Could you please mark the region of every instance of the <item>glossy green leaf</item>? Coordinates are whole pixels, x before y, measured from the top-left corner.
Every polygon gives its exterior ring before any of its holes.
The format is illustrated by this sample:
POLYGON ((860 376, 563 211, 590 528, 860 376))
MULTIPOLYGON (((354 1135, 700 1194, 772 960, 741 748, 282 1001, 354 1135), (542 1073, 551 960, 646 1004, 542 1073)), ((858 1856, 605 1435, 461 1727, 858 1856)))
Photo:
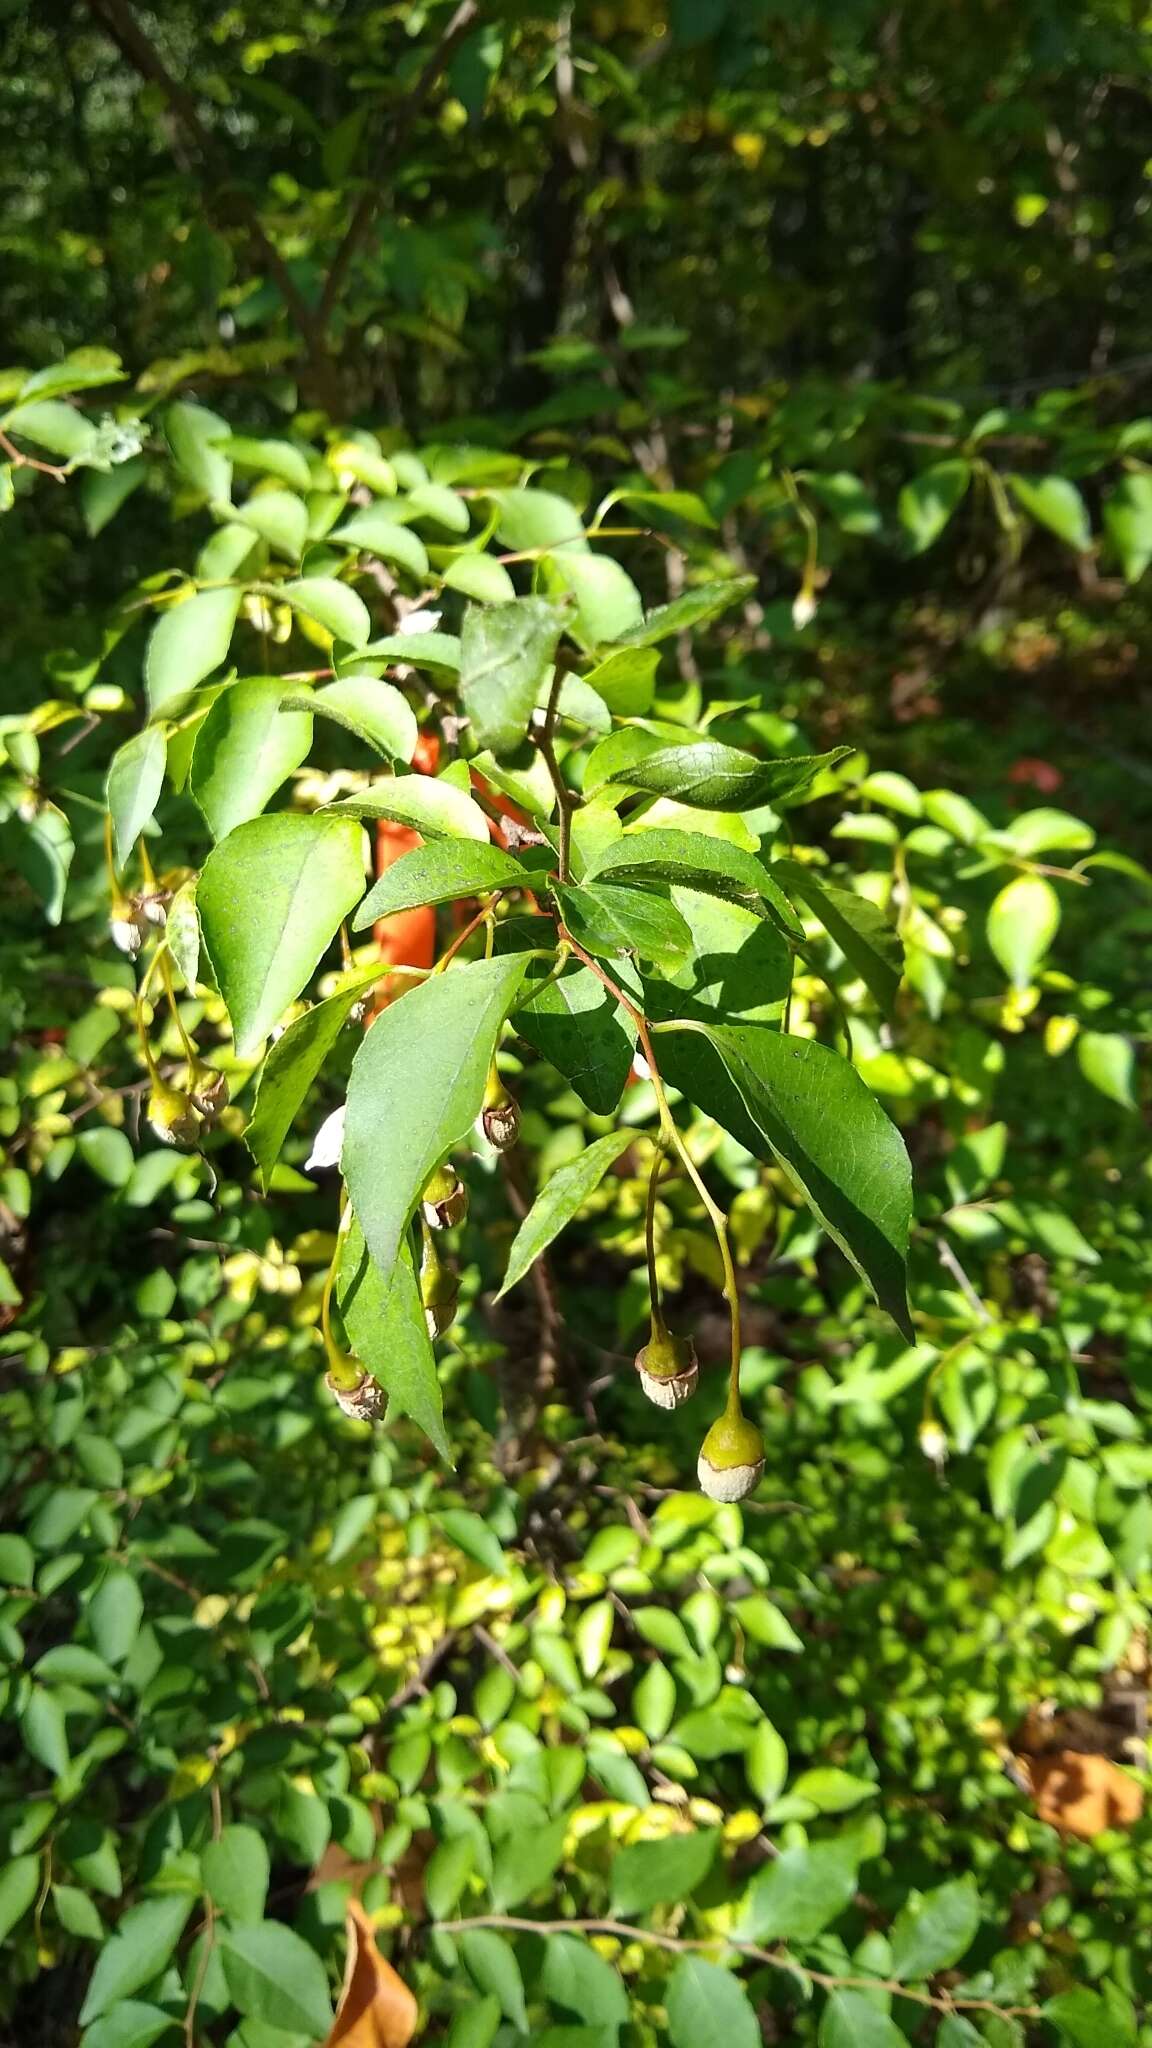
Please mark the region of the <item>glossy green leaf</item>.
POLYGON ((201 1869, 205 1888, 218 1912, 231 1922, 239 1924, 255 1924, 262 1920, 271 1867, 264 1839, 254 1828, 242 1823, 232 1823, 225 1826, 217 1837, 206 1843, 201 1853, 201 1869))
POLYGON ((412 826, 427 839, 471 839, 487 847, 490 840, 486 815, 469 795, 451 782, 415 774, 372 783, 364 792, 331 805, 323 815, 371 820, 385 818, 412 826))
POLYGON ((874 1782, 833 1766, 820 1765, 799 1775, 790 1789, 789 1797, 805 1801, 820 1814, 835 1814, 851 1810, 867 1799, 875 1797, 878 1788, 874 1782))
POLYGON ((118 2002, 84 2032, 80 2048, 152 2048, 164 2033, 171 2031, 173 2023, 170 2015, 157 2006, 134 2000, 118 2002))
POLYGON ((568 932, 588 952, 609 959, 631 951, 666 969, 676 969, 691 951, 693 935, 673 903, 648 891, 609 883, 596 883, 559 887, 554 892, 568 932))
POLYGON ((282 700, 283 713, 310 712, 332 721, 357 735, 384 755, 408 764, 415 751, 419 730, 414 712, 401 691, 387 682, 372 676, 346 675, 310 693, 287 693, 282 700))
POLYGON ((618 640, 643 623, 643 606, 639 591, 624 569, 610 555, 574 551, 560 553, 548 558, 555 580, 561 589, 572 593, 575 599, 577 622, 582 636, 593 648, 618 640))
POLYGON ((125 743, 114 755, 108 771, 106 797, 112 820, 116 855, 119 866, 125 866, 137 839, 153 814, 163 786, 167 744, 163 729, 150 725, 125 743))
POLYGON ((224 1974, 230 1994, 240 2012, 289 2031, 303 2032, 310 2038, 326 2036, 333 2019, 324 1966, 314 1951, 296 1932, 279 1922, 266 1921, 250 1926, 230 1925, 220 1937, 224 1974))
POLYGON ((751 595, 757 584, 754 576, 740 576, 735 578, 704 583, 650 612, 641 624, 628 631, 623 637, 627 645, 647 647, 691 629, 715 617, 751 595))
POLYGON ((1103 1095, 1123 1108, 1134 1111, 1137 1107, 1133 1084, 1136 1068, 1135 1053, 1132 1043, 1124 1034, 1114 1032, 1082 1031, 1076 1039, 1077 1062, 1086 1080, 1103 1095))
POLYGON ((95 539, 102 533, 128 499, 143 483, 147 474, 147 461, 138 456, 120 464, 111 471, 87 470, 80 483, 80 497, 86 533, 90 539, 95 539))
POLYGON ((254 494, 240 507, 232 508, 231 516, 234 521, 247 527, 268 543, 272 551, 292 563, 298 563, 307 543, 309 519, 307 506, 301 498, 290 491, 271 489, 254 494))
POLYGON ((787 1848, 758 1871, 748 1889, 733 1931, 739 1939, 762 1944, 770 1941, 807 1942, 815 1938, 845 1910, 856 1892, 858 1853, 852 1840, 833 1838, 787 1848))
POLYGON ((380 917, 422 905, 435 904, 512 887, 531 887, 535 871, 527 869, 518 858, 491 844, 457 840, 439 840, 406 853, 390 867, 370 891, 353 920, 353 931, 363 930, 380 917))
POLYGON ((468 549, 455 556, 442 573, 443 587, 458 591, 480 603, 495 604, 507 602, 515 598, 516 588, 509 571, 491 555, 468 549))
POLYGON ((295 1019, 269 1049, 261 1070, 252 1116, 244 1132, 245 1142, 259 1166, 265 1187, 294 1120, 351 1013, 379 977, 379 969, 373 968, 354 976, 344 988, 295 1019))
POLYGON ((1141 471, 1122 476, 1104 504, 1104 526, 1110 542, 1120 561, 1125 578, 1130 583, 1137 582, 1152 560, 1152 473, 1141 471))
POLYGON ((762 2033, 751 2002, 739 1978, 728 1970, 698 1955, 682 1954, 673 1971, 665 1995, 670 2040, 674 2048, 699 2048, 704 2041, 724 2042, 726 2048, 761 2048, 762 2033))
POLYGON ((364 881, 362 834, 354 819, 283 813, 243 823, 215 848, 202 872, 197 899, 204 943, 230 1016, 240 1058, 250 1057, 307 983, 341 922, 360 898, 364 881))
POLYGON ((333 577, 308 577, 278 585, 277 591, 294 609, 301 612, 338 640, 354 648, 363 648, 371 636, 371 618, 363 599, 346 584, 333 577))
POLYGON ((233 435, 228 442, 228 452, 236 467, 274 477, 296 491, 307 492, 312 484, 311 466, 304 449, 289 441, 273 438, 255 438, 233 435))
POLYGON ((788 860, 774 863, 773 872, 787 891, 811 909, 851 966, 863 980, 883 1012, 892 1014, 904 966, 903 944, 893 923, 877 905, 858 892, 837 886, 807 866, 788 860))
POLYGON ((966 1877, 945 1883, 925 1894, 910 1898, 899 1912, 891 1930, 891 1973, 902 1981, 925 1979, 957 1963, 967 1952, 975 1938, 981 1919, 980 1900, 972 1880, 966 1877))
POLYGON ((486 1079, 501 1027, 522 981, 525 963, 515 955, 454 967, 423 982, 382 1013, 361 1044, 350 1073, 342 1164, 353 1205, 374 1261, 384 1275, 390 1274, 406 1227, 430 1173, 467 1134, 481 1110, 486 1079))
POLYGON ((1077 486, 1065 477, 1053 475, 1037 478, 1028 478, 1014 474, 1007 479, 1013 495, 1028 516, 1078 552, 1086 552, 1092 545, 1091 524, 1086 504, 1077 486))
POLYGON ((719 1830, 711 1829, 670 1835, 661 1840, 636 1842, 616 1851, 611 1868, 612 1911, 615 1917, 628 1918, 647 1912, 657 1905, 683 1902, 706 1877, 714 1864, 720 1841, 719 1830))
POLYGON ((4 431, 68 461, 81 458, 93 448, 97 437, 96 425, 81 411, 57 399, 40 398, 18 405, 4 416, 4 431))
POLYGON ((0 1872, 0 1942, 4 1941, 29 1910, 39 1891, 43 1865, 38 1854, 13 1857, 0 1872))
POLYGON ((196 1901, 192 1893, 180 1893, 147 1900, 130 1908, 121 1919, 116 1930, 98 1956, 79 2017, 82 2026, 98 2018, 146 1984, 159 1979, 178 1942, 196 1901))
POLYGON ((619 717, 641 716, 651 708, 655 692, 655 680, 659 657, 653 648, 620 648, 610 653, 589 671, 585 679, 598 693, 613 714, 619 717))
POLYGON ((242 595, 236 588, 206 589, 165 607, 152 630, 145 656, 145 678, 151 716, 173 707, 207 677, 226 663, 242 595))
POLYGON ((369 1254, 359 1222, 352 1223, 342 1243, 337 1292, 341 1315, 353 1354, 387 1392, 391 1408, 409 1416, 422 1429, 446 1463, 451 1463, 451 1453, 444 1426, 441 1388, 425 1315, 406 1245, 385 1272, 369 1254))
POLYGON ((498 511, 497 536, 506 548, 517 551, 547 549, 563 543, 569 553, 588 548, 582 521, 573 503, 561 495, 537 488, 514 487, 494 490, 490 495, 498 511))
POLYGON ((404 570, 422 584, 429 575, 429 563, 427 550, 422 540, 398 519, 374 507, 354 513, 350 519, 334 530, 331 539, 345 543, 404 570))
POLYGON ((460 642, 457 636, 437 630, 418 633, 396 633, 373 641, 361 651, 362 656, 417 668, 425 668, 455 677, 460 669, 460 642))
POLYGON ((461 635, 460 687, 464 705, 478 746, 499 755, 515 751, 524 741, 542 683, 553 659, 562 626, 558 609, 544 598, 522 598, 505 605, 467 608, 461 635))
POLYGON ((727 841, 700 833, 657 827, 630 832, 604 849, 591 865, 587 879, 611 877, 637 881, 680 882, 696 890, 752 907, 764 902, 783 930, 800 939, 804 928, 779 884, 755 856, 727 841))
POLYGON ((1021 990, 1028 987, 1058 931, 1061 919, 1061 902, 1052 884, 1042 877, 1024 874, 1017 876, 998 893, 987 914, 987 937, 993 954, 1015 987, 1021 990))
POLYGON ((534 982, 545 982, 548 970, 543 963, 533 963, 513 1019, 518 1033, 564 1075, 584 1103, 596 1114, 612 1114, 621 1100, 634 1056, 637 1029, 627 1014, 593 974, 583 965, 569 970, 560 979, 533 995, 534 982))
POLYGON ((181 477, 204 497, 227 501, 231 492, 232 464, 228 448, 231 431, 228 421, 206 407, 178 400, 164 414, 164 431, 176 467, 181 477))
POLYGON ((606 1173, 632 1142, 631 1132, 612 1132, 588 1145, 573 1162, 557 1169, 544 1185, 520 1226, 509 1253, 507 1269, 497 1299, 503 1296, 524 1277, 534 1263, 585 1204, 606 1173))
POLYGON ((941 535, 963 500, 971 480, 971 465, 962 458, 949 458, 932 465, 910 480, 900 491, 897 508, 899 519, 908 538, 909 550, 913 555, 925 552, 941 535))
POLYGON ((907 1304, 907 1244, 911 1215, 911 1171, 902 1137, 851 1065, 825 1046, 754 1026, 695 1024, 659 1037, 670 1056, 660 1061, 670 1079, 760 1158, 776 1158, 789 1169, 824 1228, 845 1253, 905 1335, 912 1336, 907 1304))
POLYGON ((702 740, 690 744, 663 747, 608 776, 609 781, 643 793, 673 798, 696 809, 745 811, 767 803, 797 802, 803 799, 820 776, 848 755, 849 748, 836 748, 822 755, 765 761, 716 741, 702 740))
POLYGON ((312 717, 299 711, 284 712, 285 686, 271 678, 238 682, 218 695, 199 731, 193 756, 190 780, 191 791, 217 841, 248 820, 258 816, 289 775, 305 760, 313 742, 312 717))
POLYGON ((498 1540, 482 1517, 467 1509, 445 1509, 436 1518, 438 1524, 452 1543, 486 1571, 499 1574, 507 1569, 507 1561, 498 1540))

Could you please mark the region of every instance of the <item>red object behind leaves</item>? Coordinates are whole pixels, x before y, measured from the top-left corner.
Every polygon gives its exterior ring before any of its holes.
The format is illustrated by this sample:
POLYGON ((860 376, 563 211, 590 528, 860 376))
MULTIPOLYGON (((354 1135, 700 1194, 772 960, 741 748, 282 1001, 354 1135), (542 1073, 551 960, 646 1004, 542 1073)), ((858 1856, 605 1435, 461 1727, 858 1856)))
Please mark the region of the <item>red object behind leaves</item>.
MULTIPOLYGON (((373 929, 381 961, 387 964, 432 967, 435 958, 436 918, 434 906, 422 906, 379 919, 373 929)), ((377 826, 376 853, 376 874, 381 877, 403 854, 423 844, 421 835, 411 827, 382 819, 377 826)), ((412 764, 422 774, 435 774, 439 759, 439 740, 433 736, 422 734, 418 740, 412 764)), ((373 1008, 383 1008, 393 997, 387 982, 379 992, 373 1008)), ((401 983, 395 992, 399 993, 406 983, 401 983)))

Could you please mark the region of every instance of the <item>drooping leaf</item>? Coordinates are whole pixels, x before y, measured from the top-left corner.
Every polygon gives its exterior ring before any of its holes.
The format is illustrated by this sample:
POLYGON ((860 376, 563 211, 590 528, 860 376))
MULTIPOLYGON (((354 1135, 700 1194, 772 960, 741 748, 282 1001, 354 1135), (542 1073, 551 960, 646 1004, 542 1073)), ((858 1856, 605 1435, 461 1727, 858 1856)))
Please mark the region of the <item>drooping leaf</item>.
POLYGON ((310 693, 285 694, 281 705, 284 713, 308 711, 329 719, 360 737, 390 758, 409 763, 415 751, 419 730, 415 715, 401 691, 382 679, 366 675, 346 675, 310 693))
POLYGON ((60 1696, 45 1686, 36 1686, 30 1691, 20 1716, 21 1737, 26 1751, 56 1778, 62 1777, 69 1767, 69 1753, 64 1711, 60 1696))
POLYGON ((546 1182, 519 1228, 509 1254, 507 1269, 497 1300, 520 1281, 541 1254, 581 1209, 606 1173, 632 1141, 632 1133, 617 1131, 595 1140, 571 1164, 559 1168, 546 1182))
POLYGON ((507 1561, 500 1543, 488 1524, 482 1517, 467 1509, 445 1509, 435 1519, 450 1541, 488 1572, 499 1573, 507 1570, 507 1561))
POLYGON ((130 1908, 98 1956, 79 2017, 82 2026, 97 2018, 149 1982, 160 1978, 185 1926, 196 1900, 190 1892, 148 1899, 130 1908))
POLYGON ((705 834, 656 827, 630 833, 605 847, 591 865, 587 879, 613 877, 684 884, 696 890, 752 907, 763 901, 782 928, 795 938, 803 938, 803 926, 778 883, 755 856, 731 843, 705 834))
POLYGON ((231 1997, 240 2012, 291 2032, 303 2032, 310 2040, 328 2033, 333 2017, 324 1967, 314 1950, 294 1931, 280 1922, 264 1921, 254 1925, 229 1925, 220 1937, 224 1974, 231 1997))
POLYGON ((164 417, 164 430, 178 473, 204 497, 227 502, 231 492, 232 464, 228 450, 231 431, 228 421, 205 407, 185 401, 178 401, 169 407, 164 417))
POLYGON ((912 1336, 907 1304, 907 1244, 911 1213, 911 1172, 903 1139, 852 1066, 827 1047, 760 1027, 687 1023, 659 1037, 669 1056, 660 1063, 673 1083, 760 1158, 777 1158, 789 1169, 821 1223, 860 1273, 904 1334, 912 1336))
POLYGON ((190 788, 217 842, 243 822, 258 816, 288 776, 305 760, 312 744, 313 726, 310 714, 284 711, 285 685, 270 677, 239 682, 224 690, 215 700, 199 730, 192 762, 190 788))
POLYGON ((1077 1036, 1076 1051, 1078 1064, 1085 1079, 1102 1094, 1123 1108, 1134 1111, 1137 1107, 1133 1085, 1136 1064, 1133 1043, 1121 1032, 1083 1031, 1077 1036))
POLYGON ((423 541, 399 519, 375 507, 355 512, 342 526, 335 529, 331 538, 366 552, 405 570, 420 582, 425 582, 429 572, 428 553, 423 541))
POLYGON ((525 961, 512 955, 458 966, 429 978, 387 1009, 368 1032, 353 1062, 348 1092, 342 1163, 352 1202, 373 1259, 383 1275, 390 1275, 407 1224, 431 1172, 468 1133, 481 1109, 486 1078, 501 1028, 523 979, 525 961))
POLYGON ((666 969, 676 969, 691 950, 692 938, 689 928, 671 901, 644 890, 608 883, 556 887, 554 894, 570 935, 589 952, 609 959, 632 951, 666 969))
POLYGON ((909 481, 900 492, 897 505, 899 519, 908 537, 909 551, 915 555, 925 552, 940 536, 963 500, 970 484, 972 472, 970 463, 963 458, 949 458, 930 466, 909 481))
POLYGON ((808 905, 887 1015, 892 1012, 903 971, 903 945, 893 924, 879 907, 857 892, 839 887, 796 861, 776 861, 772 870, 789 892, 808 905))
POLYGON ((703 740, 659 749, 608 776, 609 781, 647 794, 669 797, 700 810, 745 811, 764 804, 801 801, 822 773, 832 768, 851 751, 847 748, 836 748, 822 755, 762 761, 750 754, 715 741, 703 740))
POLYGON ((684 1901, 707 1876, 715 1860, 721 1836, 716 1828, 666 1836, 663 1840, 637 1842, 617 1851, 611 1864, 612 1909, 615 1916, 627 1919, 661 1904, 684 1901))
POLYGON ((1014 474, 1008 478, 1009 487, 1017 501, 1030 518, 1050 531, 1077 552, 1086 552, 1092 545, 1091 524, 1086 504, 1077 486, 1067 478, 1057 475, 1029 478, 1014 474))
POLYGON ((557 608, 544 598, 522 598, 505 605, 467 608, 462 631, 460 681, 462 698, 478 745, 500 755, 516 751, 525 738, 541 686, 556 650, 562 622, 557 608))
POLYGON ((637 1029, 622 1007, 585 966, 574 967, 534 996, 533 983, 547 980, 547 969, 534 963, 523 985, 522 999, 513 1015, 517 1031, 566 1077, 582 1101, 596 1114, 612 1114, 621 1099, 634 1056, 637 1029))
POLYGON ((294 1119, 355 1006, 379 976, 379 968, 371 968, 358 975, 334 995, 314 1005, 291 1023, 270 1048, 261 1070, 252 1116, 244 1132, 245 1141, 259 1167, 265 1187, 294 1119))
POLYGON ((333 577, 309 577, 277 585, 278 592, 294 609, 300 611, 337 639, 355 648, 363 648, 371 636, 371 618, 363 599, 346 584, 333 577))
POLYGON ((450 782, 414 773, 374 783, 356 796, 346 798, 329 807, 323 815, 353 817, 365 820, 384 818, 412 826, 428 839, 463 839, 489 845, 489 831, 484 813, 469 795, 450 782))
POLYGON ((231 1019, 239 1057, 249 1057, 305 986, 341 922, 361 896, 364 879, 361 831, 353 818, 282 813, 243 823, 213 850, 201 875, 197 899, 204 943, 231 1019))
POLYGON ((196 881, 192 880, 181 885, 169 903, 165 927, 165 937, 170 955, 188 991, 194 991, 198 977, 200 946, 200 929, 196 901, 196 881))
POLYGON ((724 2042, 726 2048, 761 2048, 762 2033, 749 1997, 737 1975, 702 1957, 686 1954, 676 1963, 666 1992, 669 2037, 674 2048, 699 2048, 704 2041, 724 2042))
POLYGON ((370 890, 353 923, 353 930, 363 930, 378 918, 421 905, 436 904, 511 887, 527 888, 541 874, 499 847, 472 841, 441 840, 403 854, 370 890))
POLYGON ((713 618, 751 595, 757 585, 755 577, 749 575, 702 584, 649 613, 643 622, 625 633, 621 638, 630 646, 649 647, 713 618))
POLYGON ((308 540, 308 509, 302 498, 291 491, 273 489, 253 494, 243 506, 232 508, 231 516, 234 521, 247 527, 267 542, 274 552, 292 563, 298 563, 308 540))
POLYGON ((172 707, 227 660, 242 594, 238 588, 206 589, 165 608, 152 630, 145 656, 145 676, 149 709, 152 717, 172 707))
POLYGON ((66 460, 75 460, 93 449, 97 436, 96 424, 82 412, 58 399, 38 398, 16 406, 4 416, 4 431, 66 460))
POLYGON ((163 786, 167 747, 165 733, 158 726, 149 726, 125 743, 112 758, 107 777, 107 803, 112 818, 116 855, 120 868, 125 866, 140 833, 151 818, 163 786))
POLYGON ((42 1866, 39 1855, 32 1854, 12 1858, 0 1874, 0 1942, 5 1941, 12 1930, 22 1920, 39 1892, 42 1866))
POLYGON ((1061 902, 1054 888, 1044 877, 1024 874, 1016 877, 999 892, 988 911, 987 922, 988 942, 995 957, 1017 990, 1026 988, 1050 947, 1061 922, 1061 902))
POLYGON ((460 1934, 459 1947, 466 1969, 480 1992, 495 1999, 501 2011, 521 2033, 528 2033, 528 2024, 523 1981, 514 1949, 506 1937, 492 1930, 473 1929, 460 1934))

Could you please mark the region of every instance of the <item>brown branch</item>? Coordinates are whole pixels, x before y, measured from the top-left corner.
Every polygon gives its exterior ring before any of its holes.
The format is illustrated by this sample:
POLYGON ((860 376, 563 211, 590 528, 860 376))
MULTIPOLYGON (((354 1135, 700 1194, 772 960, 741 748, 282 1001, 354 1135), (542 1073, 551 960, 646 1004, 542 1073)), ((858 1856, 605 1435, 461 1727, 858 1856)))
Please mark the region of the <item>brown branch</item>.
POLYGON ((85 0, 91 14, 122 55, 141 77, 161 90, 178 126, 196 149, 206 184, 218 197, 228 192, 228 203, 221 207, 221 220, 227 217, 228 205, 246 231, 255 256, 272 275, 291 316, 314 360, 323 356, 323 331, 314 311, 291 276, 286 263, 266 231, 254 207, 234 186, 227 157, 203 122, 192 94, 174 77, 136 19, 127 0, 85 0))
POLYGON ((599 1918, 540 1920, 499 1915, 486 1915, 436 1923, 437 1933, 454 1934, 477 1929, 492 1929, 541 1935, 571 1933, 614 1936, 626 1942, 641 1941, 673 1953, 730 1949, 745 1958, 799 1976, 826 1990, 849 1989, 884 1991, 941 2013, 978 2011, 1004 2018, 1042 2019, 1041 2007, 998 2004, 994 2001, 918 1991, 897 1980, 865 1975, 838 1975, 810 1969, 782 1950, 772 1951, 727 1935, 693 1938, 667 1935, 617 1920, 599 1918))
POLYGON ((6 433, 0 430, 0 449, 10 460, 14 467, 22 467, 51 476, 55 480, 62 483, 66 481, 71 471, 66 467, 48 463, 25 454, 10 440, 6 433))
MULTIPOLYGON (((318 335, 324 336, 355 255, 381 207, 388 187, 388 175, 400 156, 437 81, 478 17, 477 0, 461 0, 400 112, 399 118, 384 138, 367 175, 365 185, 326 280, 317 315, 318 335)), ((95 4, 108 4, 108 0, 95 0, 95 4)))

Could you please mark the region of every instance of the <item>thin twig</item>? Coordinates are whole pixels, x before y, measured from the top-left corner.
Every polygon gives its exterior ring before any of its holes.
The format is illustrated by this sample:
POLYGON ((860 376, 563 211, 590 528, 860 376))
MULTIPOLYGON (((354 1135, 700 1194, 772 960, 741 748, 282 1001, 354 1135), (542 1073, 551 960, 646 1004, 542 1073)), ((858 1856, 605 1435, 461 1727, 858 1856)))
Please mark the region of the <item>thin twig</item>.
POLYGON ((941 1263, 956 1282, 969 1305, 980 1322, 986 1324, 990 1323, 993 1319, 953 1250, 944 1238, 936 1237, 936 1249, 941 1263))
POLYGON ((14 466, 27 468, 50 476, 55 480, 62 483, 66 481, 70 473, 69 467, 47 463, 27 455, 18 449, 4 432, 0 429, 0 449, 10 460, 14 466))
POLYGON ((826 1990, 855 1989, 886 1992, 939 2012, 978 2011, 1004 2018, 1042 2019, 1042 2009, 1036 2006, 1002 2005, 987 1999, 956 1997, 919 1991, 895 1979, 858 1975, 838 1975, 810 1969, 782 1950, 772 1951, 727 1935, 693 1938, 668 1935, 620 1921, 596 1918, 539 1920, 499 1915, 486 1915, 436 1923, 436 1933, 455 1934, 483 1928, 541 1935, 572 1933, 613 1936, 627 1942, 641 1941, 679 1955, 685 1951, 732 1950, 747 1958, 804 1978, 826 1990))

